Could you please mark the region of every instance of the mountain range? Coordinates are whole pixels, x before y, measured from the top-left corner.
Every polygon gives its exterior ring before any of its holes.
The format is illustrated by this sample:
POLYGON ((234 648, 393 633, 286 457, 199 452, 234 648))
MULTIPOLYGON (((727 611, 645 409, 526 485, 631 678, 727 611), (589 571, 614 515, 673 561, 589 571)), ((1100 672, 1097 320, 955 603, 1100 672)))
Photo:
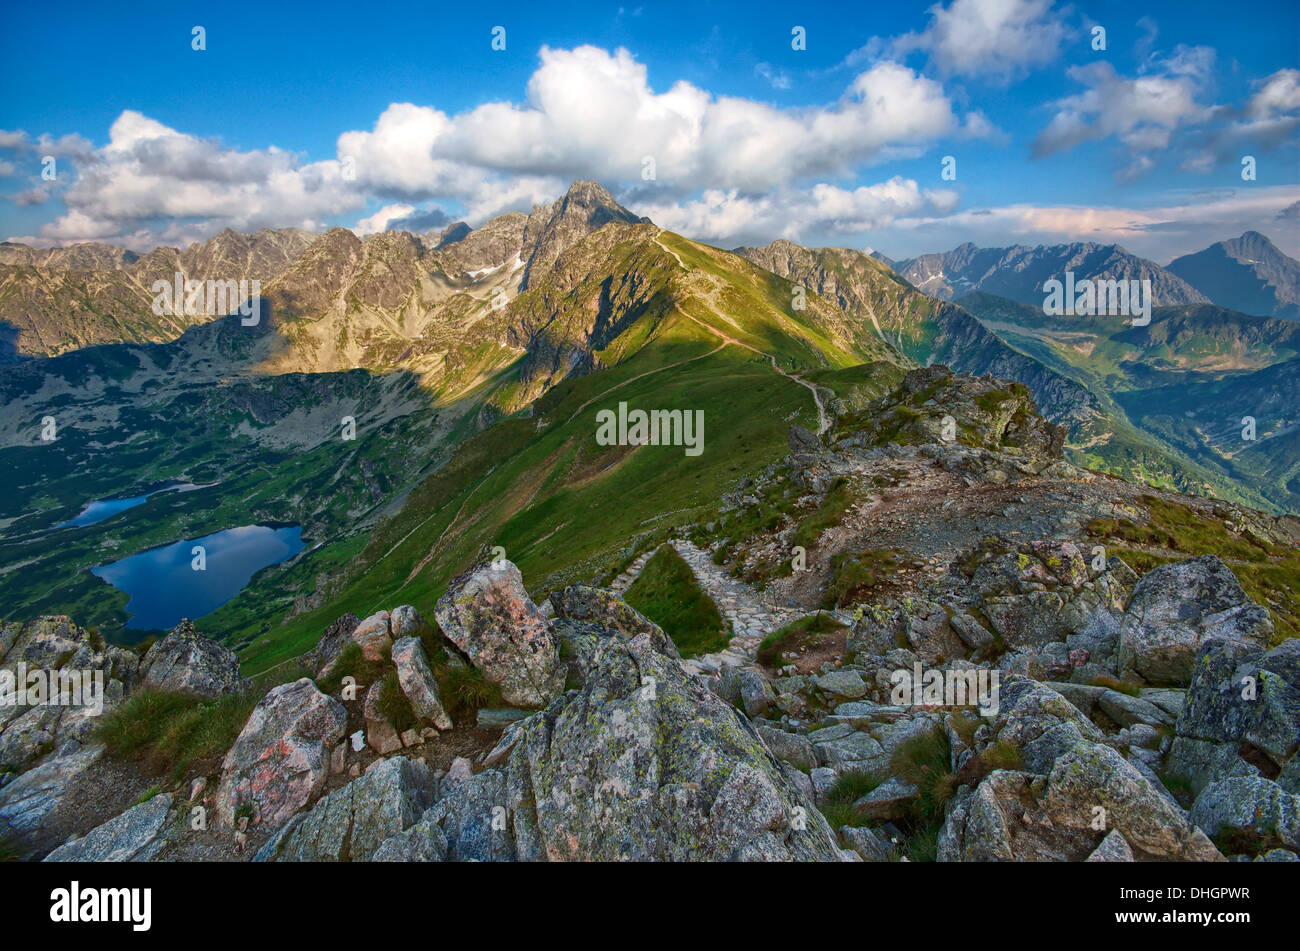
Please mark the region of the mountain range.
POLYGON ((492 538, 529 574, 551 582, 591 569, 668 513, 696 511, 780 450, 788 422, 820 429, 832 398, 879 398, 907 370, 936 363, 1025 385, 1048 420, 1068 427, 1067 451, 1078 463, 1140 483, 1224 498, 1272 511, 1300 511, 1293 412, 1300 323, 1251 317, 1209 304, 1183 279, 1117 249, 1091 245, 958 251, 896 263, 849 249, 810 249, 785 241, 727 252, 674 235, 621 207, 601 185, 579 181, 553 204, 436 232, 226 232, 183 251, 162 249, 140 256, 99 244, 49 251, 3 246, 0 315, 16 338, 15 363, 0 372, 0 449, 14 486, 0 502, 0 560, 23 569, 0 572, 0 587, 11 610, 73 613, 123 637, 125 597, 86 570, 117 555, 251 521, 300 525, 311 543, 301 555, 260 572, 245 591, 205 620, 257 663, 283 660, 351 584, 389 596, 412 589, 430 592, 492 538), (593 443, 583 412, 605 392, 624 398, 709 409, 708 451, 685 476, 625 447, 612 460, 593 443), (1165 298, 1149 328, 1133 328, 1119 318, 1047 318, 1026 288, 1067 265, 1090 275, 1151 276, 1165 298), (192 280, 260 279, 261 320, 160 318, 151 311, 150 283, 177 271, 192 280), (155 496, 137 509, 69 533, 48 530, 97 500, 178 481, 219 487, 155 496), (1242 447, 1230 422, 1256 416, 1257 441, 1242 447), (39 438, 46 417, 58 420, 58 454, 39 438), (926 283, 917 269, 930 258, 947 277, 926 283), (355 439, 340 436, 347 418, 355 419, 355 439))

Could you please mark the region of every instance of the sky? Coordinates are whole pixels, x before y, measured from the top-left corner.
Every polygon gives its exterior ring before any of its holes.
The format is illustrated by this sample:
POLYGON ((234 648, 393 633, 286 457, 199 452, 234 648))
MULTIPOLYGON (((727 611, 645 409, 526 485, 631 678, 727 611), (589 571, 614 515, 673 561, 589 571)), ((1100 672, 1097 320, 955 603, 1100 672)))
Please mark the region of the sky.
POLYGON ((138 250, 203 240, 228 227, 428 231, 553 201, 577 178, 594 178, 634 211, 689 237, 725 247, 789 238, 802 244, 874 249, 897 259, 971 242, 984 246, 1082 241, 1114 242, 1160 263, 1254 228, 1300 257, 1300 3, 1263 0, 1231 8, 1220 2, 979 0, 878 4, 719 2, 619 4, 246 3, 177 3, 9 5, 0 48, 0 238, 43 247, 99 240, 138 250))

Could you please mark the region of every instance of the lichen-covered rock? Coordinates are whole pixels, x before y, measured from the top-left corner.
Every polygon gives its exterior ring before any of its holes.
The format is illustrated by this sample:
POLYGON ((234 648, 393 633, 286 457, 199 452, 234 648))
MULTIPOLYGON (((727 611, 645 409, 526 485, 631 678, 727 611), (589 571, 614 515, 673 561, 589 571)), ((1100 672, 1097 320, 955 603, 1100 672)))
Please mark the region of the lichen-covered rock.
POLYGON ((220 823, 234 825, 237 814, 246 809, 253 824, 279 825, 319 794, 328 775, 331 750, 345 735, 347 716, 341 703, 321 693, 309 678, 276 686, 260 701, 224 759, 215 805, 220 823))
POLYGON ((1252 840, 1258 849, 1280 847, 1300 852, 1300 796, 1288 792, 1276 783, 1259 776, 1236 776, 1209 784, 1198 795, 1191 811, 1191 820, 1208 835, 1218 838, 1226 833, 1235 833, 1235 841, 1252 840))
POLYGON ((1041 801, 1043 811, 1058 828, 1072 829, 1084 836, 1094 834, 1099 823, 1106 829, 1118 829, 1132 848, 1154 858, 1184 861, 1214 861, 1223 859, 1217 849, 1155 785, 1111 747, 1086 741, 1077 744, 1056 760, 1049 775, 1041 801))
POLYGON ((1131 862, 1135 860, 1132 850, 1123 836, 1118 830, 1112 829, 1093 852, 1085 861, 1089 862, 1100 863, 1119 862, 1131 862))
POLYGON ((1153 685, 1185 685, 1191 680, 1195 655, 1206 640, 1213 638, 1234 641, 1259 649, 1265 648, 1274 631, 1273 622, 1267 610, 1249 599, 1229 567, 1213 554, 1160 566, 1147 573, 1136 586, 1121 626, 1118 660, 1121 676, 1137 675, 1153 685))
POLYGON ((417 716, 430 722, 440 730, 450 730, 453 725, 441 702, 438 685, 430 667, 422 642, 414 636, 403 636, 393 643, 392 660, 396 667, 399 683, 417 716))
POLYGON ((171 632, 151 647, 141 660, 140 669, 142 686, 149 689, 186 692, 210 699, 248 689, 250 682, 239 675, 239 657, 227 647, 199 634, 188 619, 183 619, 171 632))
POLYGON ((380 611, 359 622, 351 635, 352 641, 359 647, 364 658, 369 662, 381 663, 388 660, 391 652, 392 638, 390 631, 390 616, 388 611, 380 611))
POLYGON ((427 814, 410 828, 386 840, 374 853, 370 859, 374 862, 442 862, 447 858, 448 842, 440 827, 427 814))
POLYGON ((368 745, 378 754, 386 755, 400 750, 403 745, 397 730, 384 714, 381 703, 385 691, 384 681, 376 680, 368 690, 363 703, 363 714, 365 725, 365 738, 368 745))
POLYGON ((433 778, 428 765, 420 760, 396 757, 374 762, 360 777, 321 798, 310 811, 296 820, 292 829, 256 857, 265 861, 368 861, 388 841, 416 824, 433 800, 433 778))
POLYGON ((748 721, 655 647, 647 635, 628 640, 612 639, 601 647, 597 665, 581 691, 571 691, 519 725, 520 737, 511 754, 508 773, 512 823, 523 857, 563 860, 810 859, 839 860, 841 856, 830 829, 789 779, 748 721))
POLYGON ((71 754, 92 741, 92 734, 103 716, 124 698, 127 688, 138 680, 138 658, 131 652, 106 644, 99 635, 73 624, 67 616, 48 616, 21 623, 0 622, 0 766, 14 772, 26 771, 47 758, 71 754))
POLYGON ((564 690, 565 669, 559 662, 559 642, 550 621, 541 615, 524 588, 519 570, 510 562, 503 561, 479 564, 453 580, 435 608, 435 616, 443 632, 468 658, 471 663, 500 688, 504 700, 513 706, 541 707, 564 690))
POLYGON ((439 786, 440 798, 424 817, 440 828, 447 841, 446 858, 451 861, 512 861, 516 856, 514 829, 508 819, 508 793, 505 775, 500 770, 488 769, 474 775, 469 759, 456 758, 439 786))
POLYGON ((389 617, 390 634, 394 642, 404 637, 417 636, 426 623, 417 610, 412 605, 402 605, 393 609, 389 617))
POLYGON ((356 615, 349 612, 340 616, 326 629, 313 652, 309 655, 308 659, 316 677, 321 677, 328 673, 345 646, 351 642, 353 632, 360 622, 356 615))
POLYGON ((81 837, 64 844, 45 857, 45 862, 118 862, 147 860, 160 847, 173 800, 170 793, 161 793, 105 822, 81 837))
POLYGON ((1290 639, 1267 652, 1236 642, 1215 640, 1206 642, 1196 658, 1185 704, 1177 722, 1177 735, 1206 740, 1251 744, 1280 767, 1300 751, 1300 640, 1290 639))
POLYGON ((549 600, 559 618, 592 623, 598 627, 628 638, 643 634, 648 634, 657 650, 671 657, 680 656, 674 643, 661 628, 634 609, 611 590, 583 584, 574 584, 550 595, 549 600))

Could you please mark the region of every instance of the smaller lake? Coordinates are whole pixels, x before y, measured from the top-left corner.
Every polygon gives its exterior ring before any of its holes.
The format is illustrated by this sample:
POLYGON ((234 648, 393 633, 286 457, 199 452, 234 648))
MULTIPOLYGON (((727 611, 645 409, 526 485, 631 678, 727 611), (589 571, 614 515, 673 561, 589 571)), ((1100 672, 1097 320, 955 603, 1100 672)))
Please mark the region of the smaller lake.
POLYGON ((238 595, 256 571, 292 557, 304 548, 300 526, 280 527, 250 525, 220 531, 204 537, 178 542, 132 555, 113 563, 91 569, 93 574, 129 594, 126 628, 142 630, 169 630, 183 618, 199 619, 238 595), (193 567, 195 545, 205 549, 205 569, 196 571, 193 567))
POLYGON ((102 521, 118 513, 139 505, 154 495, 174 491, 185 492, 208 487, 217 483, 202 484, 184 483, 176 483, 141 495, 116 499, 98 500, 90 502, 77 517, 54 526, 53 529, 68 527, 82 527, 102 521))

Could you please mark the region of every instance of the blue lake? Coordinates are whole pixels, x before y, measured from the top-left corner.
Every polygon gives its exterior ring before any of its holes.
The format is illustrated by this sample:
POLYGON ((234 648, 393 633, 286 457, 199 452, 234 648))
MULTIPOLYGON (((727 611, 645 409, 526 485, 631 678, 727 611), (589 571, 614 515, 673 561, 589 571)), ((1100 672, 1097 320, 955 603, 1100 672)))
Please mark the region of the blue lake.
POLYGON ((154 495, 172 491, 190 491, 216 484, 202 485, 190 483, 177 483, 141 495, 116 499, 98 500, 90 502, 76 518, 53 526, 54 529, 69 527, 82 527, 102 521, 118 513, 139 505, 154 495))
POLYGON ((169 630, 183 618, 198 619, 226 603, 243 589, 256 571, 296 555, 304 547, 300 526, 280 527, 249 525, 222 531, 196 539, 181 541, 133 555, 110 564, 91 569, 93 574, 129 594, 127 629, 169 630), (205 570, 194 570, 194 546, 204 547, 205 570))

